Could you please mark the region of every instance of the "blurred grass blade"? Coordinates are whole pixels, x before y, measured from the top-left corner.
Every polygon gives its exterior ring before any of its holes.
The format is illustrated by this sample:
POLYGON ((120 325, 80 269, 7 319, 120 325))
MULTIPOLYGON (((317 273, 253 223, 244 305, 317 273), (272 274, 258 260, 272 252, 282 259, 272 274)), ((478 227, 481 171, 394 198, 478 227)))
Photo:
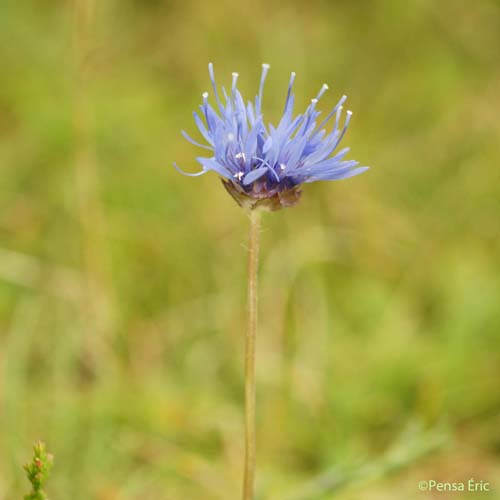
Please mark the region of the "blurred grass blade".
POLYGON ((442 427, 426 432, 420 432, 412 425, 402 433, 395 445, 380 459, 357 467, 349 468, 336 467, 321 474, 291 494, 284 496, 281 500, 314 500, 322 498, 326 494, 336 492, 351 485, 379 479, 390 475, 415 463, 421 459, 445 447, 449 440, 448 434, 442 427))

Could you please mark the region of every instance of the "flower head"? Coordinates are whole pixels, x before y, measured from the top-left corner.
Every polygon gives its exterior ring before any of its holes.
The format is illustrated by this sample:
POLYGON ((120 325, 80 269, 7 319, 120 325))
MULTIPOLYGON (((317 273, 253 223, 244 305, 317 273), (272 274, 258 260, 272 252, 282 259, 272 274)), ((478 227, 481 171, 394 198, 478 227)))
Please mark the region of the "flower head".
POLYGON ((292 89, 296 73, 291 73, 283 114, 277 126, 264 123, 262 109, 263 91, 269 65, 263 64, 259 90, 254 103, 249 101, 246 105, 237 87, 238 73, 232 73, 232 85, 229 93, 222 87, 224 104, 218 92, 212 63, 209 63, 209 73, 217 106, 217 111, 208 102, 208 93, 203 93, 203 102, 200 107, 201 115, 193 112, 196 125, 207 144, 200 144, 182 130, 182 135, 192 144, 211 151, 212 156, 197 158, 203 169, 196 173, 186 173, 173 163, 181 173, 191 176, 198 176, 213 170, 221 177, 225 188, 241 206, 251 209, 261 207, 272 210, 296 204, 300 198, 302 184, 323 180, 335 180, 347 178, 364 172, 369 167, 357 167, 358 161, 343 159, 350 148, 337 149, 347 129, 352 113, 348 110, 342 125, 340 124, 346 95, 341 98, 330 113, 318 124, 318 118, 322 112, 316 110, 316 105, 328 87, 325 83, 302 115, 293 116, 294 96, 292 89), (334 122, 332 130, 328 132, 325 127, 332 118, 334 122))

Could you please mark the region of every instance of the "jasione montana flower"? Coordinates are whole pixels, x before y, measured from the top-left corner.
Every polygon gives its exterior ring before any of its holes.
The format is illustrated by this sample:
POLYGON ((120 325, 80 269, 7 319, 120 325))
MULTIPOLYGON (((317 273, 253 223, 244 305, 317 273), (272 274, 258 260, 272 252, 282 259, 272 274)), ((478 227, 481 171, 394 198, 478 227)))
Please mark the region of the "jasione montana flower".
POLYGON ((341 127, 340 123, 346 95, 341 98, 330 113, 318 124, 321 112, 316 110, 317 103, 328 87, 325 83, 302 115, 293 116, 294 96, 292 89, 296 73, 291 73, 283 114, 277 126, 264 123, 262 106, 264 83, 270 66, 263 63, 259 91, 253 104, 250 100, 246 105, 237 87, 238 73, 232 73, 232 86, 229 95, 223 87, 224 104, 218 93, 212 62, 208 67, 218 112, 208 103, 208 93, 203 93, 203 102, 200 107, 202 118, 197 112, 193 113, 196 124, 207 145, 201 144, 182 131, 182 135, 193 144, 208 150, 213 154, 209 157, 198 157, 197 161, 202 165, 202 171, 195 173, 186 173, 173 163, 181 173, 191 176, 198 176, 213 170, 221 177, 225 188, 241 206, 251 209, 259 207, 275 210, 298 203, 301 184, 318 181, 344 179, 364 172, 369 167, 357 167, 358 161, 344 159, 350 148, 337 149, 347 129, 352 113, 348 111, 341 127), (332 130, 328 133, 325 127, 333 117, 335 121, 332 130))

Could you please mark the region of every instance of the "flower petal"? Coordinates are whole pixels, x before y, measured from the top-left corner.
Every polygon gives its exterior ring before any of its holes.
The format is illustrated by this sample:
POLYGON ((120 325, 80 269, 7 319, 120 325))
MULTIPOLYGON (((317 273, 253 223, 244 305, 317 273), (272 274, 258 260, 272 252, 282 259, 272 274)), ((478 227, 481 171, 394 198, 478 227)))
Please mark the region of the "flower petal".
POLYGON ((268 167, 260 167, 254 170, 253 170, 246 175, 243 179, 243 185, 248 185, 252 183, 264 175, 268 171, 268 167))
POLYGON ((213 147, 210 147, 206 145, 200 143, 191 138, 184 130, 181 130, 181 134, 187 141, 196 146, 199 147, 210 150, 213 150, 213 147))
POLYGON ((213 140, 202 121, 197 112, 194 111, 193 114, 194 119, 199 131, 207 142, 212 146, 214 146, 213 140))
POLYGON ((266 140, 263 146, 263 148, 262 150, 264 154, 267 153, 272 146, 273 144, 273 140, 271 136, 269 136, 266 140))
POLYGON ((214 171, 224 178, 228 179, 232 178, 231 172, 225 167, 221 165, 213 158, 208 158, 198 157, 197 160, 203 167, 205 171, 211 170, 214 171))
POLYGON ((370 168, 368 167, 364 167, 352 168, 352 166, 343 166, 329 171, 324 173, 311 176, 304 182, 311 182, 333 180, 337 180, 344 179, 358 175, 364 172, 370 168))

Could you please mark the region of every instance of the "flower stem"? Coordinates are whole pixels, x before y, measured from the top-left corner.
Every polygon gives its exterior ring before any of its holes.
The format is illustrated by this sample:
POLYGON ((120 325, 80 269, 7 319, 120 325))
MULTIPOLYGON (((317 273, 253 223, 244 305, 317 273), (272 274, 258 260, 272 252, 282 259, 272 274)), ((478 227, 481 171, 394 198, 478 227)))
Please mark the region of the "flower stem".
POLYGON ((260 210, 251 210, 250 215, 250 222, 248 268, 248 306, 247 328, 245 340, 245 451, 243 493, 243 500, 253 500, 254 496, 255 469, 256 457, 255 404, 256 385, 255 380, 255 351, 257 328, 257 287, 259 240, 261 214, 260 210))

